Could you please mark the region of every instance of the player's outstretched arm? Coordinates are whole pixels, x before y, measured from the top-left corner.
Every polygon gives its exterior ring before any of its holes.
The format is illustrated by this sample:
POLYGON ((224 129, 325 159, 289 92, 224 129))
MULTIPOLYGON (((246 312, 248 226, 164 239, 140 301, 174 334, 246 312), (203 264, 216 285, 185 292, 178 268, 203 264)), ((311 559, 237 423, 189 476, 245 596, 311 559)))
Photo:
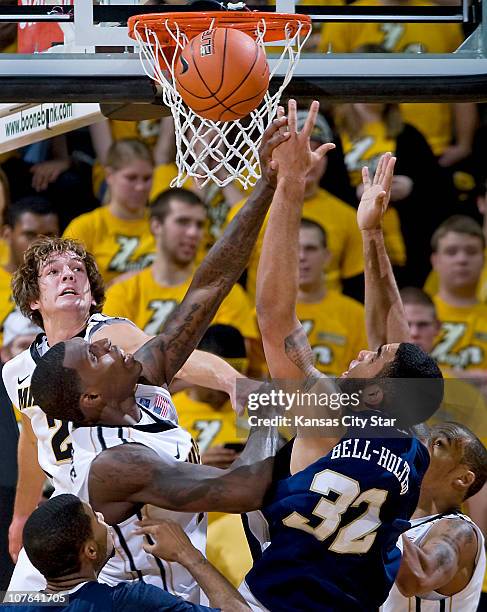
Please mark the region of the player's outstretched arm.
POLYGON ((364 191, 357 212, 357 222, 362 235, 365 267, 365 302, 367 338, 370 350, 377 350, 382 344, 409 341, 410 337, 402 303, 389 258, 386 251, 382 227, 382 220, 389 203, 395 160, 390 153, 385 153, 380 159, 374 178, 369 177, 368 169, 364 167, 362 173, 364 191))
POLYGON ((194 275, 192 282, 182 302, 172 313, 165 324, 163 332, 140 349, 135 356, 144 366, 142 375, 153 384, 168 384, 198 344, 220 305, 245 268, 271 202, 275 187, 275 174, 271 165, 272 150, 287 139, 288 135, 280 133, 280 128, 286 124, 286 118, 275 120, 265 133, 259 153, 261 165, 262 177, 244 206, 226 229, 223 235, 212 248, 194 275))
POLYGON ((313 152, 310 148, 310 138, 319 108, 319 103, 315 101, 311 105, 306 122, 301 132, 297 132, 297 112, 295 99, 288 102, 288 127, 290 136, 288 140, 278 146, 273 153, 273 158, 278 165, 277 172, 277 186, 273 199, 257 273, 256 300, 258 322, 262 336, 267 363, 272 377, 297 379, 315 374, 312 355, 305 333, 300 333, 301 325, 296 315, 296 304, 298 291, 299 229, 304 199, 306 176, 313 164, 330 150, 334 148, 334 144, 324 144, 313 152), (304 342, 302 357, 306 358, 299 363, 293 362, 285 352, 285 342, 288 337, 304 342))
POLYGON ((444 519, 431 528, 426 540, 419 547, 410 541, 405 534, 403 538, 403 554, 400 568, 396 580, 396 584, 400 592, 406 597, 419 596, 435 590, 445 595, 451 595, 463 589, 469 582, 474 568, 477 551, 477 539, 473 527, 467 522, 461 519, 444 519))
POLYGON ((186 512, 218 511, 236 513, 251 511, 261 507, 266 492, 271 483, 274 459, 278 438, 272 428, 253 430, 240 457, 226 470, 184 462, 163 462, 152 449, 135 443, 113 447, 100 453, 92 463, 89 479, 89 497, 94 509, 103 513, 107 522, 112 524, 121 521, 120 511, 133 512, 133 505, 150 504, 170 510, 186 512))
POLYGON ((136 533, 143 535, 149 535, 154 540, 153 544, 144 544, 145 551, 167 561, 177 562, 185 567, 191 574, 206 594, 212 607, 218 608, 225 612, 237 612, 250 610, 243 598, 233 586, 205 557, 201 552, 194 547, 186 534, 178 523, 167 519, 155 520, 145 519, 139 522, 140 528, 136 533))
POLYGON ((233 407, 237 412, 236 397, 236 382, 237 378, 244 378, 244 375, 239 372, 235 369, 227 362, 219 356, 203 351, 195 350, 189 357, 181 369, 177 372, 176 377, 188 385, 194 385, 206 387, 217 390, 223 391, 228 394, 232 402, 233 407))

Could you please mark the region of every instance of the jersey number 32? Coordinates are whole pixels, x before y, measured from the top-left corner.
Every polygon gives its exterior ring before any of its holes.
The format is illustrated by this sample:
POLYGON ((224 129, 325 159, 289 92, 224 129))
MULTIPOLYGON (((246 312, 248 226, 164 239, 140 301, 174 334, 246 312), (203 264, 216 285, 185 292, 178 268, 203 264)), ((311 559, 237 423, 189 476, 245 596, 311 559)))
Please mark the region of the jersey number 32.
POLYGON ((387 490, 372 488, 361 493, 359 483, 355 480, 328 469, 315 474, 310 490, 326 497, 332 490, 337 496, 334 502, 322 496, 311 513, 323 520, 315 527, 310 526, 309 519, 294 511, 282 521, 286 526, 303 530, 311 534, 319 540, 324 541, 338 531, 337 535, 328 549, 336 553, 361 554, 367 553, 371 547, 376 537, 376 531, 381 523, 379 516, 380 509, 388 494, 387 490), (338 530, 343 515, 350 507, 356 507, 364 503, 368 504, 366 510, 357 518, 338 530))

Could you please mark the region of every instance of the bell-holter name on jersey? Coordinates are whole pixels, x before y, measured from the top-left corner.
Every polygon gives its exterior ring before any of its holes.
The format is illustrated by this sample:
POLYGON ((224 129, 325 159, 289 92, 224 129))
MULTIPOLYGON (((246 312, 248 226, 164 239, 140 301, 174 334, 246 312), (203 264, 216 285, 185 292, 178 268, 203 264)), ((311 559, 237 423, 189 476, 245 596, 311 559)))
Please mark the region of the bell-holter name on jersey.
POLYGON ((375 461, 377 465, 382 467, 395 476, 398 480, 401 487, 400 495, 404 495, 409 490, 409 474, 411 470, 408 462, 394 453, 387 447, 382 445, 378 448, 371 448, 371 440, 358 438, 348 438, 340 442, 332 449, 330 457, 331 460, 346 458, 354 458, 369 461, 375 461))

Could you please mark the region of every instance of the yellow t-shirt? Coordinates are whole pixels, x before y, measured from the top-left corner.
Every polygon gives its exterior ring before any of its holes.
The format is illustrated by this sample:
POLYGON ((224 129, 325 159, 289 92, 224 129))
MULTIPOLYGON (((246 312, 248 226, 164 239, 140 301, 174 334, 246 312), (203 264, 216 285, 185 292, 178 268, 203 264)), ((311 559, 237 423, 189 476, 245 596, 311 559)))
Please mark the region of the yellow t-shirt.
POLYGON ((206 554, 208 561, 214 565, 233 585, 236 589, 239 587, 245 576, 250 570, 253 563, 251 554, 242 524, 241 516, 233 514, 225 514, 214 521, 209 523, 207 534, 207 539, 206 554))
MULTIPOLYGON (((177 166, 173 163, 161 164, 156 166, 154 170, 152 185, 149 200, 152 201, 161 193, 169 188, 172 181, 178 174, 177 166)), ((191 189, 194 187, 194 182, 189 176, 183 185, 184 188, 191 189)))
POLYGON ((396 140, 387 136, 385 124, 380 121, 367 123, 363 126, 361 135, 351 141, 346 131, 341 134, 345 165, 346 165, 352 186, 357 187, 362 181, 362 167, 367 166, 372 176, 377 167, 380 157, 387 152, 395 152, 396 148, 396 140))
POLYGON ((2 267, 0 267, 0 346, 3 346, 3 330, 4 324, 7 318, 15 309, 15 304, 13 300, 11 285, 12 275, 2 267))
MULTIPOLYGON (((191 276, 183 284, 175 286, 160 286, 153 278, 152 269, 149 268, 123 281, 116 283, 107 290, 104 313, 109 315, 127 317, 148 334, 153 335, 160 333, 168 316, 177 305, 182 301, 191 282, 191 276)), ((255 316, 248 299, 241 286, 235 285, 223 301, 214 318, 213 323, 231 325, 239 330, 245 338, 258 338, 258 334, 255 316)))
POLYGON ((112 137, 114 141, 124 139, 138 139, 144 142, 151 150, 157 142, 160 130, 160 119, 153 119, 137 121, 125 121, 113 120, 109 120, 112 137))
POLYGON ((218 410, 206 403, 192 399, 185 390, 173 395, 173 401, 178 413, 179 425, 191 433, 192 437, 198 444, 201 454, 212 446, 222 445, 226 443, 245 442, 237 433, 235 413, 229 401, 218 410))
MULTIPOLYGON (((363 272, 362 240, 356 221, 356 213, 354 208, 322 189, 318 189, 316 195, 304 201, 303 217, 320 224, 326 230, 328 242, 328 248, 331 254, 331 260, 327 268, 326 278, 328 290, 341 290, 340 279, 353 277, 363 272)), ((249 260, 247 282, 247 292, 250 298, 255 301, 257 269, 263 242, 265 229, 269 215, 268 214, 249 260)), ((231 208, 227 217, 227 224, 231 221, 242 207, 245 202, 241 201, 231 208)))
POLYGON ((421 132, 428 142, 435 156, 439 157, 450 144, 452 140, 453 132, 453 108, 451 104, 445 103, 404 103, 400 105, 402 117, 405 122, 412 125, 421 132))
POLYGON ((392 265, 403 266, 406 264, 406 249, 401 229, 400 221, 398 213, 395 208, 389 207, 384 215, 382 223, 385 247, 390 259, 392 265))
POLYGON ((104 206, 79 216, 70 223, 63 234, 64 238, 72 238, 82 241, 89 252, 93 254, 105 283, 110 283, 116 277, 125 272, 143 269, 151 265, 155 256, 155 243, 153 235, 150 231, 147 211, 143 219, 137 220, 123 220, 116 217, 104 206))
MULTIPOLYGON (((477 289, 477 298, 483 303, 487 303, 487 259, 485 263, 481 273, 477 289)), ((486 254, 487 257, 487 251, 486 254)))
POLYGON ((333 376, 338 376, 348 369, 350 362, 357 357, 359 351, 367 348, 364 307, 358 302, 337 292, 329 292, 322 301, 314 304, 298 302, 296 309, 298 318, 303 325, 316 358, 315 367, 324 373, 333 376))
POLYGON ((431 353, 442 368, 458 368, 462 369, 487 368, 487 305, 479 303, 469 307, 454 307, 444 302, 437 294, 433 299, 435 304, 438 318, 441 323, 441 329, 431 353))
POLYGON ((439 278, 436 270, 432 269, 429 274, 422 289, 431 297, 433 297, 438 293, 439 289, 439 278))

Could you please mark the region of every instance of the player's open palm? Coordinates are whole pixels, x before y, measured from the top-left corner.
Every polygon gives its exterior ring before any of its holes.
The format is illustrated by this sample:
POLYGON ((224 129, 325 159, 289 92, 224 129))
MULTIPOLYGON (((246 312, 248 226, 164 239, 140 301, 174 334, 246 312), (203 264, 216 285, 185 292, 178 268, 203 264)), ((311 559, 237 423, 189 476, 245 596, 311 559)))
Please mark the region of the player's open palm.
POLYGON ((374 176, 372 180, 370 178, 368 168, 364 167, 362 170, 362 177, 364 189, 357 212, 357 221, 360 230, 371 230, 380 228, 383 217, 387 209, 390 198, 394 167, 396 160, 390 153, 385 153, 380 159, 374 176))
MULTIPOLYGON (((304 125, 301 131, 297 131, 297 105, 295 100, 291 99, 288 103, 288 128, 289 138, 274 149, 273 156, 273 160, 277 165, 278 177, 284 177, 292 179, 304 179, 313 166, 318 162, 331 150, 335 148, 334 143, 325 143, 313 151, 310 146, 310 139, 315 124, 319 109, 319 102, 313 101, 311 105, 304 125)), ((278 117, 283 113, 283 109, 279 109, 278 117)))

